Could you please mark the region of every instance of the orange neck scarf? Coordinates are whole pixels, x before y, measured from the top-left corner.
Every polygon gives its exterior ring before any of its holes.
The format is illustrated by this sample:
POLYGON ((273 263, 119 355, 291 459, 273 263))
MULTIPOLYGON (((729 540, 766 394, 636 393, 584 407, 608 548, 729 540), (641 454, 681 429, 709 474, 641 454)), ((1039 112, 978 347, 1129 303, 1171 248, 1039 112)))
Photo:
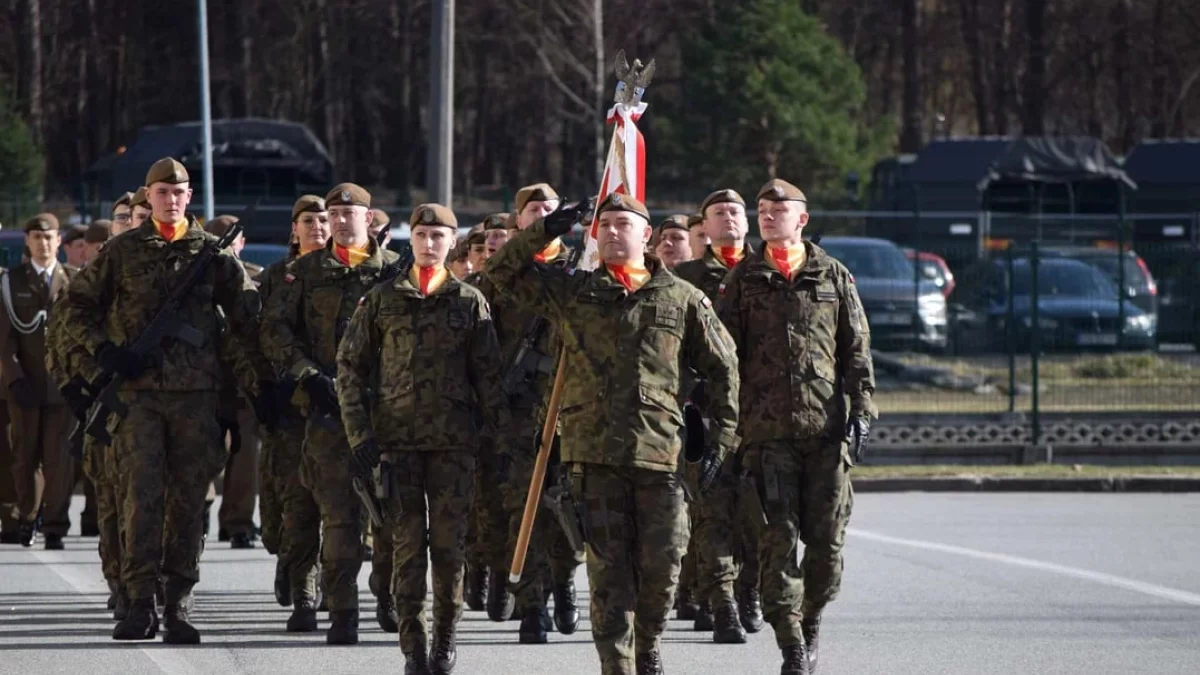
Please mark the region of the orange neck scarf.
POLYGON ((643 286, 649 279, 651 274, 644 266, 626 265, 615 265, 606 263, 606 267, 612 277, 620 283, 631 293, 635 292, 643 286))
POLYGON ((184 219, 172 224, 167 224, 154 220, 155 227, 160 236, 168 242, 173 242, 179 239, 186 233, 188 224, 186 219, 184 219))
POLYGON ((553 260, 558 257, 562 250, 562 243, 560 239, 555 239, 542 250, 534 255, 535 260, 540 263, 545 263, 553 260))
POLYGON ((798 271, 803 267, 806 260, 807 253, 804 244, 782 248, 768 247, 768 261, 790 281, 798 271))
POLYGON ((353 268, 370 258, 369 246, 365 245, 361 247, 343 247, 335 243, 333 248, 335 256, 338 260, 348 267, 353 268))
POLYGON ((713 251, 716 255, 717 259, 727 268, 731 268, 737 265, 744 257, 744 248, 719 246, 720 247, 713 247, 713 251))
POLYGON ((411 282, 419 289, 422 294, 427 296, 441 287, 448 277, 448 273, 444 266, 439 264, 431 267, 426 267, 414 265, 410 271, 409 277, 411 282))

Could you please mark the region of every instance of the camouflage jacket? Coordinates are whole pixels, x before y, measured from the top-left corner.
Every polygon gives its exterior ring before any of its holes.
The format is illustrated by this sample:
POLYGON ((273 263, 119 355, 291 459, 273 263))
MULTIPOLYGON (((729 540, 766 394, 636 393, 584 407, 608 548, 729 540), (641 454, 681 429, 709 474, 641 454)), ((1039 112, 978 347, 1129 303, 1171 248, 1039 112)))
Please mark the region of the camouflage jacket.
POLYGON ((293 262, 278 287, 273 287, 265 309, 261 335, 264 351, 280 371, 291 374, 299 382, 318 372, 333 376, 337 369, 336 361, 338 344, 348 326, 360 299, 377 283, 384 268, 400 257, 396 253, 379 248, 374 241, 369 242, 371 256, 352 269, 334 256, 332 239, 325 250, 311 253, 293 262))
MULTIPOLYGON (((544 418, 544 409, 551 386, 561 347, 561 339, 553 324, 521 304, 505 293, 485 275, 477 274, 468 279, 483 293, 491 308, 492 320, 498 340, 501 377, 513 366, 514 359, 534 319, 540 319, 546 324, 533 348, 543 360, 545 368, 536 378, 529 392, 508 396, 509 407, 521 411, 535 409, 539 412, 530 417, 544 418)), ((570 249, 565 246, 556 258, 546 263, 533 262, 534 266, 564 269, 570 256, 570 249)))
POLYGON ((738 347, 741 377, 741 417, 744 444, 842 433, 847 418, 846 395, 850 396, 850 416, 874 416, 874 381, 868 326, 854 283, 848 270, 818 247, 806 241, 808 252, 806 264, 790 282, 764 259, 762 252, 751 256, 733 269, 723 282, 717 310, 738 347))
POLYGON ((737 447, 737 358, 731 340, 703 294, 665 269, 656 259, 648 258, 652 277, 632 295, 605 271, 589 272, 534 265, 533 255, 550 241, 540 221, 507 243, 488 263, 486 276, 518 303, 550 318, 566 341, 566 376, 560 415, 563 461, 635 467, 659 471, 677 470, 682 414, 677 398, 686 369, 691 366, 710 380, 708 414, 712 421, 710 439, 723 456, 737 447))
MULTIPOLYGON (((674 269, 673 273, 703 291, 712 302, 717 302, 720 285, 730 270, 717 257, 712 248, 708 247, 701 258, 681 263, 674 269)), ((745 255, 744 260, 750 257, 754 252, 750 244, 745 244, 744 249, 745 255)))
MULTIPOLYGON (((218 240, 188 215, 188 230, 180 239, 169 243, 159 235, 151 218, 140 226, 108 241, 97 257, 74 278, 61 307, 67 335, 95 357, 105 341, 127 346, 141 333, 176 284, 178 276, 207 242, 218 240)), ((248 374, 249 381, 271 378, 259 348, 257 331, 260 295, 235 256, 226 249, 215 257, 206 274, 182 303, 180 318, 200 332, 206 340, 200 348, 170 337, 164 341, 160 361, 136 380, 124 383, 125 389, 164 391, 219 391, 223 382, 220 356, 221 322, 217 311, 220 307, 228 321, 231 334, 241 345, 254 372, 248 374)))
POLYGON ((427 451, 475 449, 480 432, 476 411, 482 408, 487 425, 495 429, 499 418, 507 416, 506 404, 499 391, 499 365, 494 356, 498 348, 487 302, 480 291, 451 277, 426 298, 407 277, 376 286, 364 296, 339 347, 337 386, 343 421, 351 448, 374 437, 384 451, 427 451))

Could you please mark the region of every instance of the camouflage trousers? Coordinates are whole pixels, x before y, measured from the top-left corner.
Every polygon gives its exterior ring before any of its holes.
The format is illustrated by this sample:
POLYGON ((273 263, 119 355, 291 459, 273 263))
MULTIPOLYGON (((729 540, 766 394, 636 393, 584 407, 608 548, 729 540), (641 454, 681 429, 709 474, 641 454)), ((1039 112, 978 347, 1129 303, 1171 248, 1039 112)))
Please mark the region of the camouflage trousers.
POLYGON ((125 418, 109 425, 114 440, 112 452, 119 481, 117 495, 123 529, 122 582, 131 601, 153 599, 160 570, 165 580, 166 602, 171 605, 185 599, 199 579, 199 559, 203 548, 202 519, 206 491, 225 463, 225 454, 216 417, 217 395, 212 392, 176 392, 122 391, 119 398, 130 410, 125 418))
POLYGON ((24 520, 34 520, 41 508, 43 516, 43 533, 65 536, 70 526, 69 512, 70 500, 76 477, 75 460, 70 456, 67 444, 67 437, 72 417, 66 405, 55 405, 24 408, 9 400, 8 410, 11 421, 11 442, 13 453, 12 473, 16 491, 18 511, 24 520))
POLYGON ((432 564, 433 616, 434 631, 442 633, 454 630, 462 615, 466 534, 472 505, 476 470, 476 453, 471 450, 456 451, 404 452, 385 452, 383 459, 391 463, 391 497, 388 502, 393 565, 391 581, 391 589, 399 620, 399 640, 402 652, 409 654, 428 649, 428 628, 425 613, 425 600, 427 592, 427 572, 432 564))
POLYGON ((681 479, 677 473, 590 464, 571 464, 570 471, 573 492, 583 498, 587 544, 587 567, 591 596, 590 612, 594 642, 600 657, 602 675, 633 675, 635 667, 634 652, 647 652, 657 648, 660 636, 665 629, 679 578, 682 557, 688 545, 689 523, 681 479))
MULTIPOLYGON (((283 567, 288 570, 293 597, 316 599, 316 579, 320 545, 320 511, 312 492, 302 477, 304 437, 304 428, 298 420, 295 426, 281 428, 267 436, 270 447, 267 452, 272 473, 271 480, 280 502, 280 514, 278 559, 283 567)), ((264 514, 264 527, 267 520, 264 514)))
POLYGON ((509 511, 505 506, 503 486, 496 480, 500 459, 491 443, 481 447, 478 455, 473 505, 469 521, 467 545, 467 564, 476 569, 494 568, 502 570, 506 569, 509 561, 505 559, 509 530, 509 511))
POLYGON ((274 555, 281 555, 283 520, 283 495, 288 474, 297 472, 301 447, 303 442, 303 428, 299 421, 289 419, 278 428, 262 430, 262 443, 258 465, 258 502, 263 544, 268 552, 274 555))
POLYGON ((801 642, 802 605, 808 611, 818 611, 836 598, 840 588, 843 568, 842 550, 853 503, 853 492, 849 477, 852 464, 846 444, 839 438, 819 438, 810 440, 769 442, 747 446, 743 461, 756 482, 769 523, 760 527, 759 537, 764 617, 773 627, 778 645, 782 647, 801 642), (803 560, 797 565, 798 544, 804 545, 803 560))
POLYGON ((87 436, 84 440, 84 455, 83 470, 95 487, 97 507, 97 524, 99 531, 98 551, 101 563, 102 572, 106 580, 119 586, 121 582, 121 540, 120 513, 118 501, 118 481, 112 447, 99 445, 91 438, 87 436))
POLYGON ((261 442, 258 421, 249 405, 241 405, 236 412, 240 437, 240 451, 229 457, 223 476, 222 502, 218 514, 219 527, 231 536, 240 534, 253 535, 255 526, 253 518, 256 504, 256 490, 258 479, 258 465, 261 442))
MULTIPOLYGON (((358 608, 358 575, 362 566, 364 521, 361 503, 353 490, 349 461, 350 451, 344 430, 332 432, 309 420, 306 427, 301 466, 301 483, 311 494, 311 503, 298 498, 295 510, 290 503, 285 506, 285 531, 297 530, 296 534, 306 543, 308 550, 293 552, 300 561, 315 560, 319 550, 320 572, 330 611, 353 610, 358 608), (322 539, 319 544, 310 534, 318 528, 322 539)), ((293 570, 293 574, 300 572, 304 580, 304 570, 293 570)))
POLYGON ((697 561, 699 554, 696 536, 696 527, 698 507, 693 503, 688 503, 689 525, 689 544, 681 563, 681 568, 677 594, 677 602, 689 601, 698 603, 700 599, 698 588, 698 565, 697 561))
POLYGON ((700 498, 694 509, 696 519, 692 552, 696 557, 696 602, 709 603, 711 607, 735 601, 734 581, 744 588, 755 588, 758 584, 759 567, 754 525, 748 519, 746 503, 741 490, 748 483, 727 466, 721 473, 714 488, 700 498))

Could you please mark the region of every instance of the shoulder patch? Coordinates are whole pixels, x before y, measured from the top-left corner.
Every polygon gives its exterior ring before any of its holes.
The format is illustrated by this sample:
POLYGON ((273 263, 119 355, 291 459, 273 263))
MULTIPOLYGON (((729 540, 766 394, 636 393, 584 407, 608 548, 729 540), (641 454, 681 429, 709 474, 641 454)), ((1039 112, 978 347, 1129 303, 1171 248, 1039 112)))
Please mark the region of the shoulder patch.
POLYGON ((708 297, 706 296, 701 299, 701 304, 706 308, 711 309, 712 304, 708 297))
POLYGON ((296 278, 294 274, 289 272, 284 275, 283 280, 285 283, 290 284, 294 282, 296 278))
POLYGON ((361 296, 357 303, 358 306, 363 306, 365 303, 366 296, 364 295, 365 296, 361 296))
POLYGON ((727 286, 727 285, 723 282, 719 284, 718 289, 718 294, 722 296, 726 294, 727 286))

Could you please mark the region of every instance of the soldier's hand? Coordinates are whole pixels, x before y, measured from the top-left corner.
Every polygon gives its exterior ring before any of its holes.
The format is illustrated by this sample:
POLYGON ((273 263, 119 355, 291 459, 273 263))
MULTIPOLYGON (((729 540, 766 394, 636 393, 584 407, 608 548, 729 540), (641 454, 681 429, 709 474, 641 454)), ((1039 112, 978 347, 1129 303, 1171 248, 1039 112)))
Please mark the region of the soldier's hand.
POLYGON ((569 233, 577 224, 581 224, 586 220, 590 218, 595 205, 594 197, 590 197, 573 204, 565 205, 544 217, 544 228, 546 233, 555 237, 560 237, 569 233))
POLYGON ((722 463, 718 450, 714 447, 710 447, 704 456, 700 461, 699 472, 699 487, 702 494, 708 493, 715 484, 720 474, 722 463))
POLYGON ((269 428, 275 428, 282 414, 281 396, 278 391, 279 385, 272 381, 259 381, 260 393, 251 399, 250 403, 259 422, 269 428))
POLYGON ((13 400, 19 407, 28 409, 37 407, 38 402, 32 386, 27 378, 22 378, 15 380, 9 385, 9 392, 13 400))
POLYGON ((380 463, 380 452, 376 441, 372 439, 361 443, 353 449, 350 460, 352 473, 361 479, 365 480, 370 478, 373 470, 380 463))
POLYGON ((62 386, 60 391, 67 405, 75 417, 81 421, 85 421, 91 400, 85 392, 85 384, 80 378, 75 377, 62 386))
POLYGON ((146 365, 143 359, 131 350, 125 347, 118 346, 110 342, 104 342, 97 354, 97 359, 101 366, 120 375, 127 380, 136 380, 146 371, 146 365))
POLYGON ((870 420, 864 417, 856 417, 849 420, 846 427, 846 442, 850 444, 853 458, 856 464, 862 462, 865 457, 865 449, 868 442, 870 431, 870 420))
POLYGON ((304 379, 303 386, 313 405, 319 411, 328 412, 338 409, 338 401, 335 384, 332 378, 322 374, 317 374, 304 379))

